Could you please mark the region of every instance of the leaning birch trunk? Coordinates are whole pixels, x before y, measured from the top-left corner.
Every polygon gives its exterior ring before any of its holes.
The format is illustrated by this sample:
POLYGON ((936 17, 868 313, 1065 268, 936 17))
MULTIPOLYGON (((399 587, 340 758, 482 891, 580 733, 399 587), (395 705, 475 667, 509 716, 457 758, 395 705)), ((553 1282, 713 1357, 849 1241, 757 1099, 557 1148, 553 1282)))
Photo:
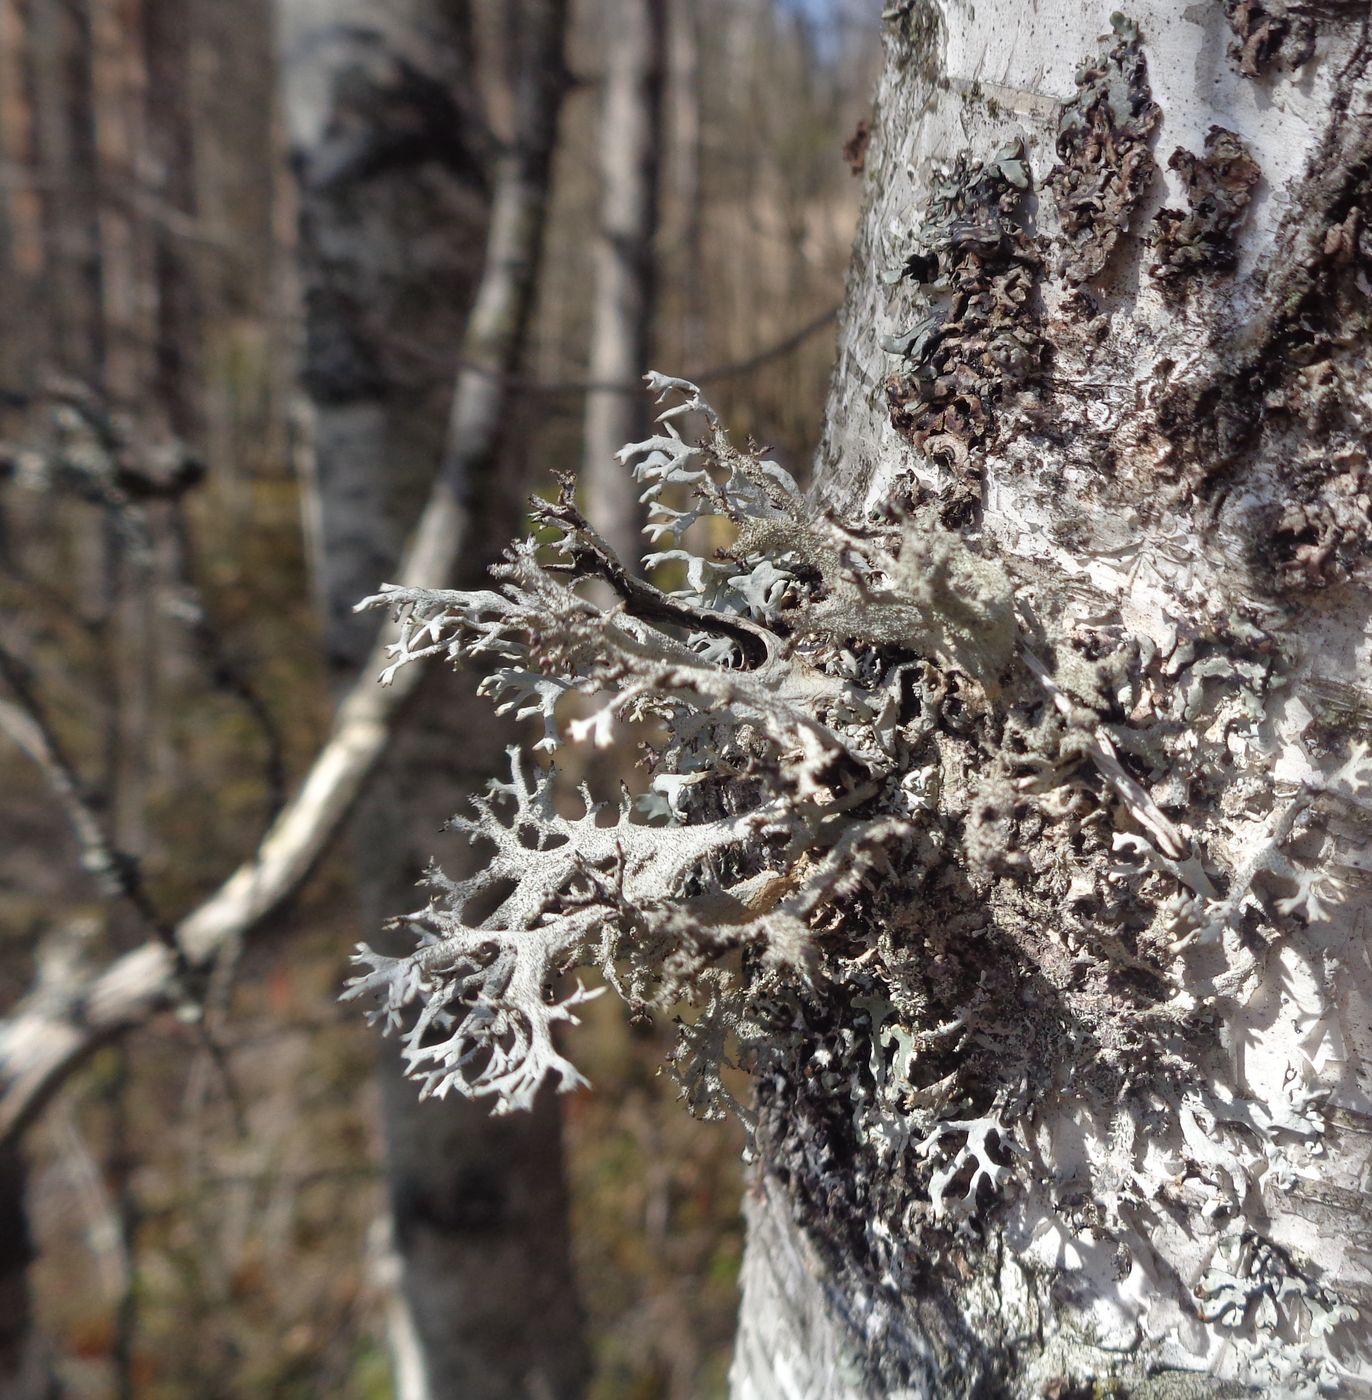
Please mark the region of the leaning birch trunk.
MULTIPOLYGON (((284 75, 300 194, 299 258, 307 318, 303 375, 311 406, 316 560, 330 654, 345 684, 368 658, 375 624, 352 611, 356 601, 392 572, 442 458, 447 407, 463 323, 481 268, 473 258, 487 215, 481 152, 470 145, 479 126, 458 104, 471 90, 464 11, 423 0, 382 10, 341 0, 282 0, 284 75), (395 344, 404 336, 426 349, 427 363, 395 344)), ((571 1264, 559 1110, 547 1094, 531 1116, 499 1120, 471 1102, 420 1101, 388 1044, 378 1065, 389 1214, 382 1231, 394 1382, 398 1400, 506 1400, 530 1394, 571 1397, 579 1392, 587 1361, 571 1264)), ((409 705, 379 772, 353 814, 353 859, 360 933, 368 938, 418 901, 415 883, 434 849, 434 833, 489 776, 489 745, 473 745, 474 706, 426 683, 409 705)), ((489 469, 465 488, 474 528, 454 581, 477 580, 518 520, 521 491, 489 469)), ((555 66, 561 39, 551 32, 545 44, 530 43, 528 60, 555 66)))
MULTIPOLYGON (((934 513, 1010 570, 1050 713, 1078 737, 1052 760, 1057 778, 1079 762, 1114 808, 1058 788, 1062 812, 1031 811, 1047 761, 1006 724, 1002 765, 936 797, 945 819, 980 846, 981 868, 954 856, 900 925, 881 930, 870 965, 885 990, 829 988, 829 1020, 762 1081, 734 1394, 740 1397, 1368 1394, 1372 1285, 1369 889, 1372 523, 1367 447, 1372 276, 1372 50, 1366 6, 1293 7, 1145 0, 1112 21, 1112 0, 960 6, 905 0, 888 11, 887 59, 867 165, 867 194, 815 484, 818 500, 846 512, 895 502, 934 513)), ((937 739, 946 756, 969 721, 964 695, 937 739)))
POLYGON ((648 360, 648 343, 653 311, 653 242, 656 229, 663 49, 665 16, 662 0, 602 0, 600 17, 605 60, 600 121, 601 214, 596 253, 590 355, 591 389, 585 397, 585 466, 582 477, 591 520, 623 560, 637 558, 642 511, 613 454, 625 443, 640 437, 645 414, 637 380, 648 360))

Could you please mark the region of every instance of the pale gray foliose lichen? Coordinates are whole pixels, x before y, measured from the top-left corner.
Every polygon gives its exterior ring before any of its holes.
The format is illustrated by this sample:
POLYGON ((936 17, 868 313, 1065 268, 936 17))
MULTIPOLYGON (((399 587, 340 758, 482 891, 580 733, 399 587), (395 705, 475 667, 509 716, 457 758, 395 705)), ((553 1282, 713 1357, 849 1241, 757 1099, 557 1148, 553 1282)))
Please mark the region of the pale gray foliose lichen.
POLYGON ((497 783, 454 828, 495 848, 484 870, 464 882, 433 872, 430 904, 402 921, 421 940, 417 952, 398 960, 362 948, 366 972, 347 995, 380 997, 375 1017, 403 1031, 405 1060, 427 1094, 493 1095, 498 1111, 526 1106, 550 1074, 566 1088, 582 1082, 551 1034, 587 993, 550 998, 556 979, 578 965, 594 964, 635 1009, 698 1003, 701 1015, 685 1027, 679 1063, 692 1104, 710 1110, 723 1099, 718 1067, 756 1028, 759 1006, 813 976, 825 930, 873 869, 923 841, 921 815, 928 803, 914 751, 927 735, 918 695, 945 669, 964 677, 968 704, 983 706, 1012 654, 1016 627, 1007 576, 932 522, 853 526, 812 514, 791 477, 776 464, 736 448, 693 384, 650 375, 660 401, 677 394, 660 434, 620 454, 644 488, 654 549, 644 563, 678 572, 682 586, 669 593, 628 573, 578 512, 568 481, 555 502, 534 502, 535 523, 555 538, 514 544, 492 591, 388 590, 363 604, 396 608, 403 623, 389 671, 434 654, 494 663, 483 688, 503 711, 543 718, 542 749, 563 742, 557 705, 571 691, 600 697, 596 710, 566 727, 570 738, 604 746, 626 728, 649 725, 650 790, 606 823, 588 798, 580 819, 560 817, 552 800, 552 776, 512 754, 512 779, 497 783), (691 542, 713 517, 735 527, 733 544, 712 557, 691 542), (482 898, 513 881, 513 891, 485 918, 467 918, 482 898), (699 443, 684 439, 674 425, 685 414, 706 425, 699 443), (614 590, 612 607, 585 595, 592 579, 614 590), (730 951, 743 950, 743 971, 725 972, 730 951))
MULTIPOLYGON (((1071 621, 1043 579, 1022 584, 925 511, 844 520, 815 509, 781 467, 733 444, 693 384, 654 375, 664 429, 621 453, 649 505, 650 570, 677 583, 670 592, 627 572, 578 511, 570 483, 533 509, 541 536, 512 546, 489 591, 387 590, 367 604, 396 609, 402 623, 390 670, 433 655, 488 664, 483 688, 501 710, 543 721, 539 749, 640 738, 648 791, 607 814, 585 798, 574 818, 554 803, 554 775, 520 756, 454 828, 492 850, 484 869, 466 881, 433 872, 428 906, 400 920, 420 945, 404 958, 362 949, 350 996, 374 996, 423 1092, 493 1098, 497 1112, 527 1106, 544 1080, 583 1082, 553 1033, 589 993, 562 978, 593 966, 634 1010, 674 1014, 682 1031, 673 1066, 695 1111, 716 1114, 732 1103, 720 1071, 732 1061, 759 1069, 759 1107, 772 1112, 769 1154, 819 1195, 857 1190, 877 1268, 898 1280, 913 1237, 926 1258, 972 1235, 1000 1199, 1032 1189, 1048 1123, 1104 1122, 1109 1146, 1052 1208, 1129 1259, 1158 1194, 1229 1240, 1255 1190, 1321 1148, 1324 1095, 1298 1064, 1281 1094, 1260 1102, 1242 1095, 1217 1028, 1260 993, 1269 951, 1288 939, 1309 944, 1349 889, 1328 851, 1341 826, 1372 811, 1372 756, 1360 742, 1296 771, 1272 744, 1271 716, 1284 703, 1273 638, 1235 615, 1220 628, 1179 622, 1170 646, 1129 635, 1118 620, 1071 621), (859 1178, 832 1165, 862 1156, 880 1169, 859 1178), (569 721, 559 708, 572 691, 594 699, 569 721), (1169 1166, 1161 1189, 1143 1158, 1163 1153, 1169 1166), (1247 755, 1228 778, 1226 755, 1247 755)), ((1217 1286, 1216 1326, 1264 1327, 1266 1295, 1217 1286)), ((1310 1286, 1276 1285, 1284 1306, 1340 1307, 1310 1286)))

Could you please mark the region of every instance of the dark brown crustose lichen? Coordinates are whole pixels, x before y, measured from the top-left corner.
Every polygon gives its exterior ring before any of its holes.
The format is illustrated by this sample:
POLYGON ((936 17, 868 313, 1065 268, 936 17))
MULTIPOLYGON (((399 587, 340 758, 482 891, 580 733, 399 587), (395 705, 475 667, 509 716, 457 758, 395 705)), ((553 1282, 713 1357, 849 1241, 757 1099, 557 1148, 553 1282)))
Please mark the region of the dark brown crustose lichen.
POLYGON ((1165 208, 1156 215, 1153 242, 1155 258, 1149 269, 1158 279, 1171 280, 1203 268, 1218 271, 1229 271, 1235 263, 1234 238, 1261 173, 1247 146, 1235 132, 1213 125, 1206 136, 1204 154, 1200 156, 1179 147, 1167 162, 1182 178, 1190 207, 1188 212, 1165 208))
POLYGON ((1060 117, 1056 148, 1060 163, 1048 175, 1066 242, 1060 271, 1071 284, 1100 276, 1157 169, 1148 141, 1160 121, 1160 109, 1152 98, 1138 27, 1117 16, 1112 20, 1117 40, 1109 50, 1077 71, 1077 95, 1065 104, 1060 117))
MULTIPOLYGON (((1042 265, 1038 250, 1017 215, 1032 178, 1018 140, 983 164, 961 157, 934 188, 926 219, 914 231, 901 262, 885 275, 888 283, 914 283, 917 318, 898 333, 883 337, 882 348, 902 361, 886 380, 886 394, 893 425, 929 457, 945 461, 956 480, 966 476, 969 450, 984 443, 995 430, 995 406, 1041 368, 1042 337, 1029 299, 1042 265)), ((955 515, 946 524, 966 523, 955 515)))

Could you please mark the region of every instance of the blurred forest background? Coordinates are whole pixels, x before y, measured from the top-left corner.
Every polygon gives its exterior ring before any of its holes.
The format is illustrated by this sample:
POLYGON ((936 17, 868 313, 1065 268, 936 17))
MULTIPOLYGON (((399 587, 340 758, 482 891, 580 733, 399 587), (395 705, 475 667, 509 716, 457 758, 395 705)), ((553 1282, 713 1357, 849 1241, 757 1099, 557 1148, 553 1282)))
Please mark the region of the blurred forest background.
MULTIPOLYGON (((347 605, 385 580, 440 460, 502 152, 516 138, 528 0, 273 0, 0 0, 0 971, 3 1006, 28 1005, 176 925, 249 856, 312 762, 376 622, 351 620, 347 605), (347 55, 325 120, 319 119, 320 35, 331 24, 347 55)), ((285 905, 220 947, 176 1012, 99 1047, 0 1155, 0 1346, 15 1366, 72 1396, 391 1396, 396 1272, 418 1264, 398 1229, 418 1154, 444 1166, 447 1104, 404 1119, 416 1087, 386 1088, 393 1048, 338 999, 354 943, 422 899, 411 889, 425 855, 462 859, 438 825, 480 776, 493 776, 509 734, 447 674, 398 721, 402 735, 364 806, 285 905)), ((862 0, 578 0, 571 8, 544 249, 529 323, 501 377, 499 482, 513 500, 598 451, 597 436, 646 411, 615 362, 700 378, 739 439, 752 432, 802 478, 818 435, 860 183, 854 177, 879 44, 877 9, 862 0), (636 306, 605 346, 595 307, 615 133, 651 137, 631 155, 655 188, 636 306), (635 106, 606 118, 606 78, 645 10, 653 43, 635 106), (586 385, 605 385, 598 427, 586 385)), ((545 1168, 565 1176, 571 1263, 585 1317, 587 1393, 599 1400, 722 1395, 737 1303, 743 1139, 737 1123, 695 1123, 659 1068, 669 1038, 602 997, 573 1036, 594 1088, 549 1102, 545 1168)), ((545 1149, 465 1119, 462 1140, 512 1162, 545 1149)), ((545 1268, 527 1232, 470 1267, 501 1308, 501 1248, 545 1268)), ((519 526, 492 509, 467 553, 488 555, 519 526)), ((457 1189, 468 1202, 483 1170, 467 1160, 457 1189)))

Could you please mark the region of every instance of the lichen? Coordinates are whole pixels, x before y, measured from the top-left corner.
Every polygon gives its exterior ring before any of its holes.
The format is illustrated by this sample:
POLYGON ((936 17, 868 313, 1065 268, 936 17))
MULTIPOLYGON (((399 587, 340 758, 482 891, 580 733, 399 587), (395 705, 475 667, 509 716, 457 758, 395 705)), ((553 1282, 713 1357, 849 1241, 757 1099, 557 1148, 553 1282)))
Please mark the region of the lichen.
POLYGON ((1261 173, 1247 146, 1236 133, 1214 125, 1207 134, 1202 157, 1178 147, 1167 164, 1181 176, 1189 204, 1188 212, 1164 208, 1155 217, 1151 272, 1163 282, 1203 269, 1225 272, 1234 266, 1236 233, 1261 173))
POLYGON ((708 1010, 684 1030, 688 1096, 706 1106, 717 1093, 720 1048, 787 979, 802 987, 816 965, 818 941, 840 907, 914 837, 904 710, 922 656, 990 695, 1012 654, 1015 627, 1006 576, 931 523, 860 532, 808 514, 792 479, 776 465, 735 447, 693 384, 652 376, 657 392, 684 400, 664 414, 665 431, 624 451, 644 491, 654 549, 645 562, 680 569, 686 585, 670 595, 628 573, 578 512, 569 481, 555 500, 534 502, 534 519, 555 541, 513 545, 495 591, 387 590, 364 605, 396 608, 403 622, 386 675, 431 654, 495 663, 482 689, 502 707, 543 718, 542 748, 560 744, 557 703, 573 690, 602 697, 598 708, 567 726, 566 737, 605 746, 624 728, 652 721, 665 736, 648 743, 649 791, 606 823, 587 795, 578 819, 558 815, 548 775, 526 770, 515 756, 510 782, 498 782, 454 828, 495 851, 479 876, 457 883, 433 871, 430 906, 399 921, 421 940, 418 952, 398 960, 361 949, 367 968, 348 995, 376 995, 387 1028, 404 1028, 407 1063, 426 1093, 494 1097, 499 1110, 525 1106, 550 1074, 568 1089, 581 1081, 551 1035, 585 993, 557 1002, 544 995, 571 966, 593 963, 637 1011, 696 1000, 708 1010), (705 557, 689 547, 691 527, 713 515, 734 522, 738 536, 725 557, 705 557), (733 948, 753 958, 748 986, 725 985, 713 964, 733 948), (685 412, 702 416, 710 432, 699 444, 682 439, 672 421, 685 412), (592 579, 612 587, 620 601, 607 608, 578 590, 592 579), (513 888, 484 919, 471 913, 512 882, 513 888), (682 509, 670 500, 685 487, 695 495, 682 509), (714 1046, 714 1065, 702 1061, 701 1046, 714 1046))
POLYGON ((900 358, 901 366, 887 377, 885 389, 893 425, 916 446, 949 469, 956 486, 944 504, 943 519, 950 527, 969 522, 979 501, 978 478, 970 465, 969 450, 985 444, 997 427, 997 408, 1038 372, 1043 362, 1043 341, 1030 300, 1042 259, 1020 219, 1020 205, 1032 181, 1021 143, 1015 141, 984 163, 961 157, 935 183, 928 212, 899 250, 886 282, 915 288, 910 321, 882 339, 882 349, 900 358))
POLYGON ((881 11, 885 38, 896 64, 902 67, 910 66, 925 80, 934 80, 937 76, 936 53, 944 22, 941 8, 932 0, 896 0, 881 11))
MULTIPOLYGON (((583 1081, 554 1034, 589 993, 557 987, 577 967, 595 967, 635 1014, 671 1017, 680 1035, 670 1063, 694 1112, 741 1112, 821 1235, 829 1221, 868 1272, 900 1293, 921 1270, 950 1270, 985 1243, 1008 1200, 1042 1190, 1045 1125, 1097 1121, 1080 1181, 1053 1183, 1056 1225, 1105 1247, 1118 1279, 1148 1250, 1137 1220, 1153 1192, 1213 1233, 1247 1217, 1264 1184, 1293 1178, 1325 1139, 1324 1095, 1295 1063, 1282 1094, 1250 1099, 1217 1032, 1225 1017, 1258 996, 1271 950, 1291 942, 1318 965, 1315 939, 1349 891, 1334 859, 1351 816, 1372 817, 1372 750, 1329 746, 1317 765, 1276 779, 1270 712, 1286 660, 1272 636, 1240 615, 1170 620, 1170 641, 1132 636, 1121 621, 1076 619, 1049 587, 1027 588, 918 505, 845 518, 816 509, 779 465, 735 445, 694 384, 654 374, 662 431, 621 453, 648 505, 648 572, 677 584, 671 592, 628 572, 580 514, 571 481, 532 508, 537 537, 513 545, 488 591, 386 590, 368 603, 400 613, 390 670, 433 655, 492 667, 483 689, 499 704, 542 722, 537 747, 638 741, 645 791, 608 812, 583 795, 576 816, 555 801, 556 776, 519 757, 455 829, 493 852, 480 874, 460 882, 433 871, 429 906, 399 920, 420 942, 407 958, 361 950, 352 996, 374 996, 424 1092, 494 1098, 498 1112, 527 1105, 548 1078, 568 1090, 583 1081), (723 1071, 732 1064, 755 1070, 752 1108, 734 1103, 723 1071), (573 719, 562 704, 573 692, 593 700, 573 719)), ((1231 1299, 1206 1323, 1256 1325, 1231 1299)), ((1289 1348, 1279 1358, 1295 1377, 1312 1372, 1289 1348)))
POLYGON ((1225 15, 1236 37, 1229 50, 1230 56, 1246 77, 1255 78, 1262 77, 1278 59, 1289 69, 1298 68, 1313 55, 1315 32, 1310 16, 1279 0, 1224 0, 1225 15))
POLYGON ((1264 554, 1282 591, 1320 589, 1346 580, 1364 568, 1372 554, 1372 468, 1364 448, 1358 444, 1327 453, 1323 472, 1309 474, 1304 482, 1292 483, 1298 495, 1277 509, 1264 554))
POLYGON ((1126 231, 1157 170, 1149 143, 1162 115, 1152 96, 1138 27, 1117 15, 1113 19, 1116 41, 1110 49, 1077 71, 1077 94, 1062 107, 1055 146, 1060 163, 1050 172, 1048 183, 1056 201, 1065 244, 1060 271, 1069 283, 1080 284, 1102 274, 1122 234, 1126 231))
POLYGON ((1359 1311, 1320 1285, 1290 1254, 1255 1231, 1238 1229, 1220 1239, 1209 1267, 1195 1289, 1199 1314, 1205 1321, 1231 1332, 1258 1336, 1254 1370, 1268 1378, 1276 1394, 1310 1397, 1338 1393, 1345 1376, 1329 1354, 1325 1339, 1337 1328, 1358 1318, 1359 1311), (1309 1342, 1291 1344, 1291 1335, 1309 1337, 1309 1342))

